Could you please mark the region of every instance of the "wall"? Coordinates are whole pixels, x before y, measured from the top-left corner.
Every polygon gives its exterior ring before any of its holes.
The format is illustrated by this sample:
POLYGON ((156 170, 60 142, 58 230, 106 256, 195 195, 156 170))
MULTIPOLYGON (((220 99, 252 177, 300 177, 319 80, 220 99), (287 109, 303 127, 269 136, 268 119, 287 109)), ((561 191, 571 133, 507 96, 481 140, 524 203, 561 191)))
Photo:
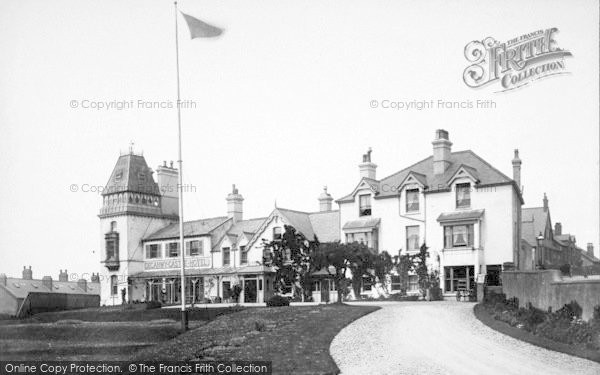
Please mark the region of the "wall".
POLYGON ((7 314, 13 316, 15 316, 18 310, 19 306, 19 302, 17 298, 9 292, 2 286, 0 286, 0 314, 7 314))
POLYGON ((100 307, 100 296, 98 295, 71 294, 59 293, 42 293, 32 292, 27 295, 19 312, 21 317, 42 312, 57 311, 86 308, 91 307, 100 307))
POLYGON ((119 215, 114 217, 102 218, 100 221, 100 257, 102 262, 106 259, 104 234, 110 232, 110 223, 115 220, 117 224, 116 230, 119 234, 119 256, 120 266, 118 271, 109 271, 102 263, 100 279, 101 283, 101 305, 116 305, 121 304, 121 289, 126 288, 126 300, 144 300, 144 288, 134 288, 130 289, 128 286, 128 276, 144 271, 144 251, 141 240, 145 237, 170 224, 172 222, 168 219, 130 215, 119 215), (110 281, 112 275, 118 276, 118 293, 115 295, 111 295, 110 281))
POLYGON ((514 297, 518 298, 520 306, 525 306, 529 301, 535 307, 546 311, 550 307, 555 311, 564 305, 574 300, 583 308, 582 319, 589 320, 592 316, 594 306, 600 305, 600 278, 591 279, 562 277, 560 270, 546 270, 542 271, 503 271, 502 276, 503 291, 508 299, 514 297))

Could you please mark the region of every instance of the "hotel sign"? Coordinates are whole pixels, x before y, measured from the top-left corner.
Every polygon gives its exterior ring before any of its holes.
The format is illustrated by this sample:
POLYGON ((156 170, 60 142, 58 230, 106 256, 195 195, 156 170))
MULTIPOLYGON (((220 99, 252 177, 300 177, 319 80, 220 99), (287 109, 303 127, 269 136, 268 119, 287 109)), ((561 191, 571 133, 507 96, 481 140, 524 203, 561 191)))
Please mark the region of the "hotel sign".
MULTIPOLYGON (((180 259, 168 259, 166 260, 146 261, 144 264, 144 270, 167 269, 176 269, 180 268, 180 259)), ((204 257, 206 258, 185 258, 185 268, 191 268, 210 267, 210 258, 204 257)))

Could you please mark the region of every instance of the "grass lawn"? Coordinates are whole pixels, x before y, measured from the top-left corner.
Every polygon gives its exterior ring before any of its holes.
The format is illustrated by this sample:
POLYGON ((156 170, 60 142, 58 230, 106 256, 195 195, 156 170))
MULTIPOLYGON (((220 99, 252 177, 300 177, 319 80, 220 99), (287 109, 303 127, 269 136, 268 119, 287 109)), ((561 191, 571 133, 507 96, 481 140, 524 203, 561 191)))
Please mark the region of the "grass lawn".
MULTIPOLYGON (((79 320, 89 322, 114 322, 137 321, 148 321, 162 319, 170 319, 179 321, 180 317, 180 308, 164 308, 146 309, 145 304, 133 304, 123 306, 91 308, 74 310, 40 313, 25 319, 13 319, 0 321, 0 325, 7 324, 36 323, 42 323, 55 322, 63 320, 79 320)), ((240 308, 232 307, 224 307, 220 308, 200 308, 188 309, 188 314, 189 320, 211 320, 222 314, 236 311, 240 308)))
POLYGON ((376 306, 356 306, 331 304, 328 305, 257 308, 250 308, 231 314, 221 316, 205 325, 170 340, 137 352, 135 356, 137 360, 159 359, 166 360, 226 360, 273 361, 273 373, 316 374, 334 374, 340 372, 329 353, 329 346, 335 335, 349 323, 380 308, 376 306))
POLYGON ((493 329, 516 339, 521 340, 540 347, 559 352, 591 360, 600 363, 600 352, 596 350, 590 349, 583 345, 570 345, 554 341, 544 337, 537 336, 532 333, 520 328, 514 327, 507 323, 496 319, 481 305, 479 304, 474 306, 474 314, 481 322, 493 329))
MULTIPOLYGON (((131 358, 137 351, 171 339, 180 334, 179 309, 156 309, 146 310, 144 305, 124 307, 107 307, 37 314, 27 319, 11 319, 2 321, 0 325, 0 358, 8 360, 126 360, 131 358)), ((209 309, 194 309, 189 311, 191 329, 197 328, 220 315, 240 310, 226 307, 209 309)))

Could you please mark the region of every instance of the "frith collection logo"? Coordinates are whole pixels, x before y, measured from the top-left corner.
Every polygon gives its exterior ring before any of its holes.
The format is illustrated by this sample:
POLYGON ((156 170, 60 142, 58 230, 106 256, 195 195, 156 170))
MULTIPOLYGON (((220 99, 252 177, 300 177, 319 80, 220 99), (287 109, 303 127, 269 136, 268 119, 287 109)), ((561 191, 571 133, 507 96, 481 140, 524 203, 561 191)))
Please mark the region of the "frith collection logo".
POLYGON ((486 38, 481 41, 473 41, 466 45, 464 52, 465 58, 472 64, 466 68, 463 74, 463 79, 466 85, 472 88, 478 88, 492 83, 499 82, 501 86, 500 92, 516 89, 539 79, 563 74, 567 74, 564 58, 573 55, 567 50, 559 48, 554 38, 558 31, 557 27, 544 30, 539 30, 511 39, 503 44, 491 37, 486 38))

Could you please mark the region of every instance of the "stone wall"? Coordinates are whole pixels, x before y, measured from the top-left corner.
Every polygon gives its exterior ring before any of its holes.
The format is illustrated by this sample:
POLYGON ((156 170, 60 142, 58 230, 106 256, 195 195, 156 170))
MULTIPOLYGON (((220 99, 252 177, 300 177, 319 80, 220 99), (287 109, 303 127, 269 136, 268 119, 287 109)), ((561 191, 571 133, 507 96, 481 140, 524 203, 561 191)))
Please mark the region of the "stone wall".
POLYGON ((574 300, 583 308, 582 318, 587 321, 592 317, 594 306, 600 305, 600 277, 585 278, 581 277, 562 277, 560 270, 541 270, 539 271, 505 271, 501 274, 503 290, 507 298, 517 297, 521 306, 525 306, 529 301, 535 307, 546 311, 551 306, 553 311, 574 300))

